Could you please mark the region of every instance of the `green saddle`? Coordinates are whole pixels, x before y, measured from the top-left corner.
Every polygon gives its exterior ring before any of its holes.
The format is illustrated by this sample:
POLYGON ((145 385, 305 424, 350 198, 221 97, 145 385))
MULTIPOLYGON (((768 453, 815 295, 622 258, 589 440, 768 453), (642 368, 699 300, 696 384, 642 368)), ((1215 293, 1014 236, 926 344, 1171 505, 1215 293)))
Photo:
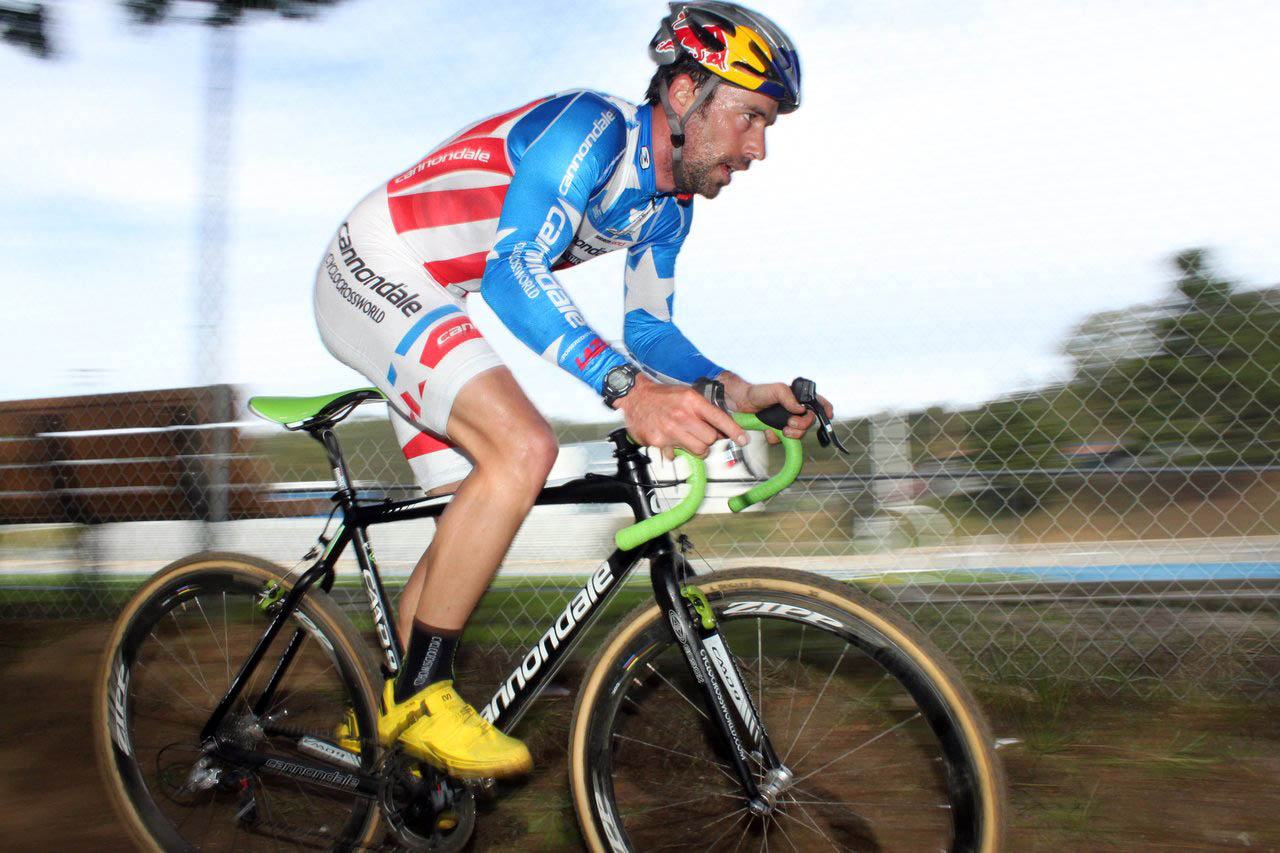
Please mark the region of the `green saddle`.
POLYGON ((254 396, 247 401, 249 410, 260 417, 288 427, 302 428, 335 423, 344 418, 360 404, 369 400, 386 400, 379 388, 367 387, 323 395, 307 397, 275 396, 254 396))

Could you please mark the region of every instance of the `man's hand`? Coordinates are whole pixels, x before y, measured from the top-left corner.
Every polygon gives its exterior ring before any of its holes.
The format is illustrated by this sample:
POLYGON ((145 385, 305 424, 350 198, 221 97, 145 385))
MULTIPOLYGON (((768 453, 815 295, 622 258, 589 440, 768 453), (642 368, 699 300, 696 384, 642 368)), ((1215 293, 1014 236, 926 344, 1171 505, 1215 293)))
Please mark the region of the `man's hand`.
MULTIPOLYGON (((792 414, 783 430, 785 436, 795 439, 801 439, 815 421, 815 415, 798 402, 789 385, 782 383, 752 384, 731 372, 725 371, 716 378, 725 386, 726 400, 732 410, 751 413, 758 412, 776 403, 780 403, 792 414)), ((833 414, 833 408, 829 401, 819 395, 819 401, 830 418, 833 414)), ((772 431, 765 431, 766 439, 775 445, 779 440, 772 431)))
POLYGON ((673 459, 675 446, 700 457, 705 457, 711 444, 725 436, 743 447, 747 442, 747 436, 731 417, 689 387, 658 384, 639 374, 632 390, 618 401, 615 407, 623 412, 628 431, 641 445, 659 447, 665 459, 673 459))

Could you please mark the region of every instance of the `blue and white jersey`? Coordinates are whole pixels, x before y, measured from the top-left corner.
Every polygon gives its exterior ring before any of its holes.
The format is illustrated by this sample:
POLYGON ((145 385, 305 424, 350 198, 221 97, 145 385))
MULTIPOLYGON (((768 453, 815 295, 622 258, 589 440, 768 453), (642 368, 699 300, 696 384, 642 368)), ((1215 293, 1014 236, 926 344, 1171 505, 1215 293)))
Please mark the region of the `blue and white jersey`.
POLYGON ((455 293, 479 292, 506 326, 530 348, 601 391, 606 371, 626 361, 593 330, 553 272, 617 249, 626 249, 624 342, 633 359, 657 376, 687 383, 723 370, 699 352, 672 322, 675 260, 692 222, 692 204, 656 190, 651 139, 652 109, 596 92, 576 89, 485 120, 461 131, 386 185, 392 221, 434 280, 455 293))

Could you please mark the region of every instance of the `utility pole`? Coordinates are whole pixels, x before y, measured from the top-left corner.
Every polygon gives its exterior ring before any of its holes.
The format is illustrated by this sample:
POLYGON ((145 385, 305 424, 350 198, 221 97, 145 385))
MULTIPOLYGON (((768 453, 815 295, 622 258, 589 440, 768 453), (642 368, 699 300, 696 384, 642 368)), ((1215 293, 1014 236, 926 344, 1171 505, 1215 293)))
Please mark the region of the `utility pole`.
MULTIPOLYGON (((210 408, 209 421, 224 423, 234 420, 233 403, 230 386, 223 383, 225 332, 224 328, 231 165, 232 129, 237 58, 236 27, 233 20, 210 19, 205 25, 206 41, 201 206, 198 237, 199 249, 195 310, 194 374, 198 385, 207 389, 210 408)), ((226 521, 229 517, 230 430, 216 429, 208 431, 209 440, 203 443, 206 453, 207 522, 226 521)), ((204 525, 205 547, 216 547, 217 530, 213 524, 204 525)))

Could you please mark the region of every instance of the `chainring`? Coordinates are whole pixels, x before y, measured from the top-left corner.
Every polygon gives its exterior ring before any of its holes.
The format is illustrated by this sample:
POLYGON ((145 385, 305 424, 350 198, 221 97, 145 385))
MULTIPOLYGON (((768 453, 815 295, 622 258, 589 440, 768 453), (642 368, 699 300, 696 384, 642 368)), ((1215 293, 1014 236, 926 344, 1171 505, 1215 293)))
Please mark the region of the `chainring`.
POLYGON ((397 747, 384 754, 378 765, 378 774, 380 778, 379 803, 385 820, 401 845, 408 849, 432 851, 436 853, 453 853, 465 847, 474 831, 476 818, 476 805, 474 793, 470 787, 409 756, 397 747))

